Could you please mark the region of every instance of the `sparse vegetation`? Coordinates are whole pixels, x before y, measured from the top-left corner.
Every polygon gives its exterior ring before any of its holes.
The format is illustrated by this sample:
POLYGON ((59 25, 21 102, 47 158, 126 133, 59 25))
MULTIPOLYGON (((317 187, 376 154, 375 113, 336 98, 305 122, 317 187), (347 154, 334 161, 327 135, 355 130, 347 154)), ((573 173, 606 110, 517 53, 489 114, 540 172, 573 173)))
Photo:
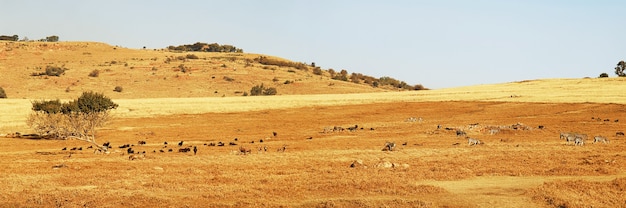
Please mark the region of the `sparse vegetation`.
POLYGON ((0 98, 7 98, 7 96, 5 91, 1 86, 0 88, 0 98))
POLYGON ((94 69, 96 70, 91 71, 88 76, 91 77, 98 77, 100 73, 100 70, 94 69))
POLYGON ((270 65, 282 67, 291 67, 300 70, 308 71, 308 65, 304 63, 299 63, 295 62, 285 61, 274 59, 269 58, 265 56, 260 56, 256 58, 253 60, 263 65, 270 65))
POLYGON ((225 76, 222 78, 226 81, 231 82, 235 81, 235 79, 227 76, 225 76))
POLYGON ((277 93, 277 92, 276 88, 272 87, 266 88, 262 83, 261 85, 257 85, 251 88, 253 89, 250 90, 250 94, 251 96, 268 95, 276 95, 277 93))
POLYGON ((193 54, 188 54, 184 57, 187 59, 198 59, 199 57, 197 55, 193 54))
POLYGON ((197 43, 185 45, 173 46, 169 46, 168 49, 174 51, 186 51, 207 52, 222 52, 239 53, 243 53, 243 49, 236 48, 235 46, 229 45, 222 45, 215 43, 210 44, 198 42, 197 43))
POLYGON ((122 92, 123 90, 124 89, 120 86, 116 86, 113 91, 118 92, 122 92))
POLYGON ((44 72, 37 73, 37 72, 32 73, 31 76, 60 76, 64 74, 66 70, 69 70, 66 68, 59 67, 53 66, 47 66, 44 72))

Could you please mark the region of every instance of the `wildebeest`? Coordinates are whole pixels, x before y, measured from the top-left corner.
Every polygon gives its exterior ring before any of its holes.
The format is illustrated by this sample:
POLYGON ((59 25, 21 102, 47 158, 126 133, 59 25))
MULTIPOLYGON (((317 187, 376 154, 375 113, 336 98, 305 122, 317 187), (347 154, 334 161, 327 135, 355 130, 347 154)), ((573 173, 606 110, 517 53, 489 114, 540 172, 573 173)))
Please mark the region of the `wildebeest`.
POLYGON ((192 150, 188 147, 184 148, 179 149, 179 152, 185 153, 190 151, 192 150))
POLYGON ((608 138, 601 136, 595 136, 594 138, 594 142, 592 143, 601 142, 606 144, 607 143, 609 143, 609 142, 608 138))
POLYGON ((178 144, 179 147, 183 145, 183 141, 180 141, 178 144))
POLYGON ((67 150, 67 147, 65 147, 61 149, 64 151, 67 150))
POLYGON ((347 129, 352 132, 359 130, 358 129, 358 125, 354 125, 356 126, 348 127, 347 129))
POLYGON ((467 136, 467 133, 464 131, 460 130, 456 130, 456 135, 457 137, 462 136, 467 136))
POLYGON ((470 146, 474 145, 478 145, 481 144, 480 140, 473 138, 468 137, 467 140, 468 138, 468 145, 470 146))
POLYGON ((621 132, 616 132, 616 136, 624 136, 624 132, 623 132, 619 131, 621 132))
POLYGON ((134 150, 132 148, 128 148, 127 151, 128 154, 134 154, 134 150))
POLYGON ((394 151, 394 150, 396 146, 395 142, 386 142, 383 149, 381 150, 384 151, 394 151))
POLYGON ((194 151, 194 155, 196 155, 197 151, 198 151, 196 146, 194 146, 193 151, 194 151))
POLYGON ((160 150, 158 151, 162 153, 166 152, 162 149, 160 150))
POLYGON ((234 146, 238 145, 234 142, 229 142, 229 145, 234 146))
POLYGON ((173 149, 168 149, 168 152, 173 152, 173 149))
POLYGON ((130 144, 126 144, 119 146, 119 148, 126 148, 130 147, 130 144))
POLYGON ((138 145, 145 145, 146 143, 146 141, 138 141, 138 145))
POLYGON ((224 143, 220 141, 220 142, 217 143, 217 146, 224 146, 224 143))
POLYGON ((275 137, 279 134, 277 132, 272 132, 273 136, 275 137))

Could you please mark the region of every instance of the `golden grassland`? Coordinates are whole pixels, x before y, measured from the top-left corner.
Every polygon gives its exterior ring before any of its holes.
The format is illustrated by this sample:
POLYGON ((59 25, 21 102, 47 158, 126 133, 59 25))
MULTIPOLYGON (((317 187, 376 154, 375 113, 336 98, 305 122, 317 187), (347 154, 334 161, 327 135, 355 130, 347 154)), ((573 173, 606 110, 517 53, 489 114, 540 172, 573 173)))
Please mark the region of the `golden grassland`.
MULTIPOLYGON (((413 92, 382 92, 356 85, 343 87, 342 83, 315 77, 309 84, 327 90, 322 93, 302 91, 267 97, 219 96, 194 92, 178 94, 174 91, 152 93, 152 80, 132 86, 127 94, 114 92, 91 82, 121 79, 125 76, 88 78, 85 72, 47 79, 24 76, 21 85, 12 81, 8 91, 10 99, 0 99, 0 133, 30 132, 24 123, 33 99, 70 99, 79 96, 74 92, 64 92, 65 85, 54 85, 40 90, 32 87, 43 81, 80 79, 80 88, 104 92, 121 106, 113 112, 114 119, 97 133, 99 143, 112 142, 112 154, 94 154, 85 142, 73 140, 41 140, 1 138, 0 207, 333 207, 623 207, 626 203, 625 138, 615 135, 625 129, 626 116, 625 99, 619 92, 623 79, 551 79, 413 92), (610 144, 567 145, 558 135, 564 131, 607 136, 610 144), (483 145, 469 146, 465 140, 446 128, 464 129, 470 137, 481 139, 483 145), (122 144, 133 144, 133 149, 146 153, 144 158, 131 161, 122 144), (359 126, 356 131, 322 133, 325 128, 337 126, 348 127, 359 126), (381 151, 386 141, 396 141, 397 151, 381 151), (198 153, 179 153, 178 148, 198 147, 198 153), (237 154, 239 147, 252 148, 251 154, 237 154), (217 142, 227 143, 222 147, 208 145, 217 142), (493 135, 488 131, 495 128, 501 130, 493 135), (408 118, 422 118, 412 123, 408 118), (146 145, 138 145, 138 141, 146 141, 146 145), (69 150, 80 146, 84 150, 69 150), (183 147, 176 144, 184 140, 183 147)), ((127 57, 150 57, 161 51, 144 51, 119 48, 115 51, 128 50, 127 57)), ((221 92, 233 83, 218 86, 221 92)), ((116 58, 102 57, 102 61, 116 58)))

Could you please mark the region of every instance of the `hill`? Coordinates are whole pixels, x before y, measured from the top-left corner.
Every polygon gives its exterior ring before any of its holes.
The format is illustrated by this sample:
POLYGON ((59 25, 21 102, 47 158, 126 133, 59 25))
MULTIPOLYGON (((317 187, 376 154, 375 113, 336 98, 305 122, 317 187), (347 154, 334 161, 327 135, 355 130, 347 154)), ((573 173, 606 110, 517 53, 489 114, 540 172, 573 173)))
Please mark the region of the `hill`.
POLYGON ((58 98, 63 99, 74 98, 84 91, 93 91, 105 93, 112 98, 215 97, 241 96, 254 86, 262 84, 266 87, 275 87, 280 95, 309 94, 332 94, 398 91, 397 87, 382 85, 374 88, 367 80, 357 80, 358 84, 352 82, 332 79, 327 70, 314 71, 315 67, 304 65, 298 68, 269 64, 275 63, 294 63, 281 58, 258 54, 244 53, 177 52, 164 49, 129 49, 96 42, 20 42, 0 41, 0 73, 4 79, 0 87, 4 88, 9 98, 48 99, 58 98), (66 70, 62 76, 31 76, 35 74, 45 74, 47 66, 66 70), (113 92, 116 87, 122 90, 118 93, 113 92), (266 62, 260 61, 261 57, 266 62), (266 61, 272 59, 272 63, 266 61))

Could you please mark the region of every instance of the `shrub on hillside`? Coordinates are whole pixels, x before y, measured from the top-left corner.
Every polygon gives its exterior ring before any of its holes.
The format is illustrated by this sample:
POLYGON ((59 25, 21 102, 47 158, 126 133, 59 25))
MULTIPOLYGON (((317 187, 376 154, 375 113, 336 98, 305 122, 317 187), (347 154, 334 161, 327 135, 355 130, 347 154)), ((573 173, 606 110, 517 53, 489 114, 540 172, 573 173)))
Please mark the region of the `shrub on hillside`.
POLYGON ((277 92, 276 88, 271 87, 267 88, 266 89, 262 83, 261 85, 257 85, 251 88, 250 93, 251 96, 266 95, 276 95, 277 93, 277 92))
POLYGON ((100 72, 100 71, 96 69, 94 70, 91 72, 90 71, 89 77, 98 77, 100 72))
POLYGON ((606 78, 610 76, 606 73, 601 73, 599 76, 599 78, 606 78))
POLYGON ((188 59, 198 59, 199 57, 197 55, 193 54, 187 54, 186 57, 188 59))
POLYGON ((7 96, 3 88, 1 86, 0 88, 0 98, 7 98, 7 96))
POLYGON ((116 86, 113 91, 118 92, 122 92, 123 90, 124 89, 120 86, 116 86))
POLYGON ((68 70, 67 68, 63 68, 54 66, 47 66, 45 70, 45 72, 38 73, 36 72, 32 73, 31 76, 45 76, 43 75, 52 76, 58 76, 63 75, 66 70, 68 70))

